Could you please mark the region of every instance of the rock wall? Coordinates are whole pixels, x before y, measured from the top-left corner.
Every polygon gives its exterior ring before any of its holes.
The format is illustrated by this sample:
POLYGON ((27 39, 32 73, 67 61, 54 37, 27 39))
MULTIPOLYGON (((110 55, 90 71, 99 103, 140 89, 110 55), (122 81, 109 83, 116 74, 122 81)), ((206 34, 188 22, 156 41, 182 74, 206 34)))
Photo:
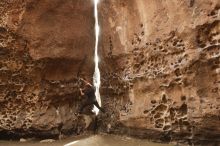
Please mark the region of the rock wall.
MULTIPOLYGON (((99 16, 101 28, 99 51, 101 60, 100 64, 102 80, 101 95, 106 113, 99 116, 100 130, 105 132, 130 135, 145 138, 165 140, 180 140, 184 139, 193 142, 197 140, 218 140, 220 136, 219 124, 220 120, 220 86, 219 82, 220 64, 220 4, 218 0, 131 0, 127 1, 121 0, 100 0, 99 11, 99 16)), ((80 98, 78 89, 84 85, 78 80, 79 76, 91 81, 94 65, 93 61, 94 31, 93 4, 91 0, 1 0, 0 5, 0 89, 0 137, 11 133, 21 135, 49 136, 63 134, 81 134, 91 125, 93 118, 90 108, 86 111, 87 115, 75 116, 85 99, 80 98)))
POLYGON ((0 138, 12 134, 19 136, 40 136, 45 138, 45 136, 56 136, 60 134, 80 134, 87 129, 92 120, 92 116, 85 116, 87 115, 77 116, 76 114, 83 101, 79 95, 79 87, 83 87, 83 83, 78 80, 78 77, 83 77, 91 81, 93 72, 93 56, 94 36, 93 21, 94 23, 93 12, 93 3, 89 0, 76 0, 72 1, 60 0, 56 0, 52 1, 48 0, 14 0, 10 1, 6 0, 1 0, 0 5, 0 95, 0 138))
POLYGON ((219 140, 220 134, 219 124, 220 122, 220 86, 219 81, 220 57, 220 2, 216 0, 135 0, 125 1, 123 0, 102 0, 100 6, 100 17, 102 31, 101 35, 100 52, 102 56, 101 67, 102 71, 102 94, 104 107, 108 110, 107 114, 101 116, 104 120, 100 121, 103 130, 112 133, 118 133, 132 135, 144 138, 148 138, 166 140, 175 140, 186 139, 190 141, 203 140, 219 140))

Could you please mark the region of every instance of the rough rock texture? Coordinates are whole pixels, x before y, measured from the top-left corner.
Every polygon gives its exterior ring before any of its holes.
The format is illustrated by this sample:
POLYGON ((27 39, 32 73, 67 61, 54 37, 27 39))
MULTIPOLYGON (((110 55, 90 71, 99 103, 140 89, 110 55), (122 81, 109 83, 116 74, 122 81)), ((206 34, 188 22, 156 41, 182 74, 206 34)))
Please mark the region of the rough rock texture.
POLYGON ((219 82, 220 72, 220 1, 216 0, 131 0, 127 1, 121 0, 102 0, 100 6, 100 20, 102 30, 100 47, 102 58, 102 87, 103 105, 108 110, 107 114, 101 116, 102 129, 108 132, 134 135, 139 137, 166 140, 187 139, 191 141, 204 140, 219 140, 220 136, 220 86, 219 82))
POLYGON ((67 0, 12 0, 1 0, 0 3, 0 133, 0 137, 12 133, 19 135, 27 135, 44 136, 59 135, 60 133, 69 134, 80 134, 88 127, 92 120, 92 116, 76 116, 79 107, 83 100, 79 97, 79 87, 83 86, 83 82, 79 82, 78 77, 84 77, 91 81, 93 72, 93 60, 94 32, 93 3, 89 0, 67 0))
MULTIPOLYGON (((101 94, 106 114, 100 114, 100 120, 101 130, 112 133, 118 133, 153 139, 170 140, 188 139, 193 142, 197 140, 219 140, 220 134, 220 83, 219 79, 220 67, 220 0, 100 0, 99 11, 101 30, 99 52, 101 60, 101 69, 102 83, 101 94)), ((93 61, 94 31, 93 5, 91 0, 0 0, 0 7, 0 131, 0 135, 9 133, 36 135, 40 136, 66 134, 80 134, 89 126, 93 119, 92 115, 75 116, 75 114, 84 100, 79 97, 79 87, 84 86, 78 79, 79 75, 91 81, 94 67, 93 61)))

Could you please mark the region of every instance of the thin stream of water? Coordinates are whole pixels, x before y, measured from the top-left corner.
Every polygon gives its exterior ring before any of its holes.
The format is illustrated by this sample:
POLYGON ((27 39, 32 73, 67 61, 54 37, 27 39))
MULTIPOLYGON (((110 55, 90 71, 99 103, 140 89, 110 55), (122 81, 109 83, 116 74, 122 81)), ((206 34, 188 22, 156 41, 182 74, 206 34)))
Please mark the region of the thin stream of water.
MULTIPOLYGON (((95 53, 94 57, 95 65, 95 71, 93 77, 93 83, 96 89, 95 93, 97 102, 98 102, 101 107, 101 101, 100 94, 99 90, 101 82, 100 80, 101 74, 100 76, 99 63, 98 49, 99 37, 99 32, 100 30, 98 18, 98 6, 99 0, 94 0, 94 9, 95 25, 95 53)), ((98 108, 94 106, 93 110, 96 114, 97 115, 99 111, 99 109, 98 108)))

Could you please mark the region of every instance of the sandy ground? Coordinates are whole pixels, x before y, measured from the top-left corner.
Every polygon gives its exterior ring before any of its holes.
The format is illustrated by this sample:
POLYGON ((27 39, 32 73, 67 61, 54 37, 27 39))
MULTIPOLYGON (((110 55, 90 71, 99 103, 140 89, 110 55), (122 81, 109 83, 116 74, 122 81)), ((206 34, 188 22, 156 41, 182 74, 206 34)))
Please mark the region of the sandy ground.
MULTIPOLYGON (((113 135, 92 135, 94 136, 90 136, 81 138, 69 138, 62 140, 57 140, 52 142, 28 141, 23 142, 17 141, 0 141, 0 146, 175 146, 172 144, 163 144, 150 142, 147 140, 142 140, 133 138, 117 136, 113 135)), ((47 141, 51 141, 49 140, 44 140, 47 141)))

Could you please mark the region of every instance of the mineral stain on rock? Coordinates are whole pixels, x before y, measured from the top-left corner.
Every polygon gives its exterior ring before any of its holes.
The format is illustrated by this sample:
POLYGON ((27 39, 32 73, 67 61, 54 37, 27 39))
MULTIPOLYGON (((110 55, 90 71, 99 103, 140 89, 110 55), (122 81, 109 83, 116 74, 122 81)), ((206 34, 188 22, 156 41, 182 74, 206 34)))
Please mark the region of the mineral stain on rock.
POLYGON ((94 70, 94 44, 95 40, 93 8, 93 2, 89 0, 57 0, 53 1, 49 0, 16 0, 12 1, 0 0, 0 138, 5 138, 9 136, 20 137, 28 137, 33 136, 46 138, 63 137, 67 135, 79 135, 90 132, 96 123, 100 132, 126 135, 163 141, 184 141, 190 144, 196 143, 205 144, 209 141, 218 142, 220 135, 219 123, 220 90, 219 78, 220 68, 220 5, 219 0, 163 0, 141 0, 117 1, 101 0, 99 4, 100 37, 99 50, 101 78, 101 86, 100 91, 102 99, 102 105, 106 112, 99 114, 95 123, 95 115, 91 112, 92 106, 85 110, 87 115, 78 115, 78 111, 84 100, 80 95, 79 89, 86 85, 78 79, 80 77, 92 82, 92 77, 94 70))

